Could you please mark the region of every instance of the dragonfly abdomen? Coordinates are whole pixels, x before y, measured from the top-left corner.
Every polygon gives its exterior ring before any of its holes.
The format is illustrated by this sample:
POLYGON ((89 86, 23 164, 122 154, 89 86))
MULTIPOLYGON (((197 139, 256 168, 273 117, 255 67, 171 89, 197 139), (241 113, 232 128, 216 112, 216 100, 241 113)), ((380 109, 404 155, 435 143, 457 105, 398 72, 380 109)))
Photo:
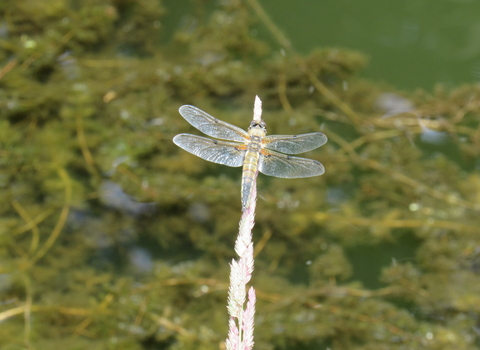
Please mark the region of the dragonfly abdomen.
POLYGON ((245 208, 247 204, 255 177, 257 176, 258 169, 258 165, 259 153, 254 151, 248 150, 245 156, 243 167, 242 176, 242 191, 241 193, 242 207, 245 208))

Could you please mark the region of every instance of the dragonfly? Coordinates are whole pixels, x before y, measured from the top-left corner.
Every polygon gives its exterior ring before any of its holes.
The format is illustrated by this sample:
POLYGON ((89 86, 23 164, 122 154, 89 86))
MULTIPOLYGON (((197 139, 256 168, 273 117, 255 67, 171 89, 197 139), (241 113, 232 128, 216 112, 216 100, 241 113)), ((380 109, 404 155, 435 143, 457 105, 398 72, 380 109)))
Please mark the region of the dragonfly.
MULTIPOLYGON (((298 154, 313 150, 327 143, 327 138, 323 133, 317 132, 295 135, 274 135, 266 136, 267 130, 266 124, 259 115, 255 118, 256 113, 247 131, 216 118, 196 107, 189 105, 179 107, 179 112, 186 121, 203 133, 215 139, 189 134, 178 134, 172 139, 175 144, 188 152, 208 161, 232 167, 238 167, 243 166, 241 192, 242 208, 246 207, 252 186, 258 172, 271 176, 282 178, 304 178, 322 175, 325 171, 324 166, 316 160, 292 156, 289 154, 298 154)), ((261 101, 257 98, 260 104, 260 115, 261 113, 261 101)))

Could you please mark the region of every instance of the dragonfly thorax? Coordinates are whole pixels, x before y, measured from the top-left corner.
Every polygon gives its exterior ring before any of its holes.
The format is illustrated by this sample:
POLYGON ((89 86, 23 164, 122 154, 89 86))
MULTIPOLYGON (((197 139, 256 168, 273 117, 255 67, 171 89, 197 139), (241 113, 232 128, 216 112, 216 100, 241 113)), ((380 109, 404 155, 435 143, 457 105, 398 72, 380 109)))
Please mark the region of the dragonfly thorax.
POLYGON ((262 140, 263 135, 252 135, 250 139, 250 142, 257 143, 261 143, 261 138, 262 140))
POLYGON ((250 141, 247 146, 247 150, 251 152, 259 152, 262 148, 262 141, 261 143, 262 137, 260 136, 251 136, 250 141))
POLYGON ((261 141, 266 135, 266 126, 263 122, 263 125, 255 122, 257 124, 253 125, 253 121, 248 130, 248 134, 250 135, 250 143, 261 143, 261 141))

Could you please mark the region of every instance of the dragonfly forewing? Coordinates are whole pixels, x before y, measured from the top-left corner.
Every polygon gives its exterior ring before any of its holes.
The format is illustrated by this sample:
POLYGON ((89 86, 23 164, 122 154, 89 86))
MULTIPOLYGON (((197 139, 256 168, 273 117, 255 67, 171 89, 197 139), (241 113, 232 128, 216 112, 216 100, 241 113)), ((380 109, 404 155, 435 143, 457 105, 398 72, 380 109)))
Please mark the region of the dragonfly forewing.
POLYGON ((324 166, 316 160, 291 156, 286 155, 271 151, 262 151, 260 155, 259 164, 259 171, 266 175, 282 178, 300 178, 311 177, 321 175, 325 172, 324 166))
POLYGON ((179 107, 179 113, 193 126, 205 134, 209 136, 221 139, 242 142, 248 141, 250 135, 244 130, 231 124, 219 120, 205 112, 193 106, 187 105, 179 107))
POLYGON ((323 145, 328 141, 327 137, 323 134, 319 132, 314 132, 316 133, 311 133, 295 135, 274 135, 266 136, 263 141, 265 148, 288 154, 297 154, 307 152, 317 148, 323 145))
POLYGON ((216 163, 233 167, 238 167, 243 165, 245 154, 245 147, 242 148, 240 144, 233 142, 226 142, 189 134, 179 134, 174 137, 173 141, 176 145, 189 152, 205 160, 216 163))

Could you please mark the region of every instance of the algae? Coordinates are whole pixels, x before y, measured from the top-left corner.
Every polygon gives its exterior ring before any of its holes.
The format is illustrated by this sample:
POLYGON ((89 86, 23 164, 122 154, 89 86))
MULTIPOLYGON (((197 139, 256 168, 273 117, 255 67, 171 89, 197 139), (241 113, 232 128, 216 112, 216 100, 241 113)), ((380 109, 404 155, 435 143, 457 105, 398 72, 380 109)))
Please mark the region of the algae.
POLYGON ((0 348, 5 349, 222 349, 227 332, 227 282, 240 208, 240 173, 190 156, 173 145, 172 136, 189 128, 176 111, 181 104, 193 104, 226 121, 245 128, 251 119, 254 94, 261 96, 270 133, 283 134, 323 131, 331 141, 309 156, 321 161, 328 171, 320 178, 289 180, 259 176, 259 199, 254 239, 257 245, 253 284, 258 292, 255 338, 257 349, 476 349, 480 344, 478 332, 479 290, 480 132, 480 88, 469 84, 449 90, 439 85, 432 93, 420 90, 408 93, 358 77, 367 60, 361 53, 335 48, 321 48, 304 57, 298 55, 255 1, 224 1, 208 11, 212 5, 200 1, 169 43, 162 43, 162 23, 168 16, 158 0, 85 1, 74 4, 67 0, 23 1, 1 3, 0 60, 0 192, 0 260, 0 348), (121 201, 127 195, 138 202, 156 202, 156 211, 132 214, 107 201, 121 201), (101 197, 104 181, 114 184, 120 197, 101 197), (253 29, 264 25, 277 41, 251 34, 253 29), (384 247, 408 247, 404 256, 384 247), (381 285, 377 288, 367 287, 366 275, 381 285), (449 147, 440 147, 447 138, 449 147))

